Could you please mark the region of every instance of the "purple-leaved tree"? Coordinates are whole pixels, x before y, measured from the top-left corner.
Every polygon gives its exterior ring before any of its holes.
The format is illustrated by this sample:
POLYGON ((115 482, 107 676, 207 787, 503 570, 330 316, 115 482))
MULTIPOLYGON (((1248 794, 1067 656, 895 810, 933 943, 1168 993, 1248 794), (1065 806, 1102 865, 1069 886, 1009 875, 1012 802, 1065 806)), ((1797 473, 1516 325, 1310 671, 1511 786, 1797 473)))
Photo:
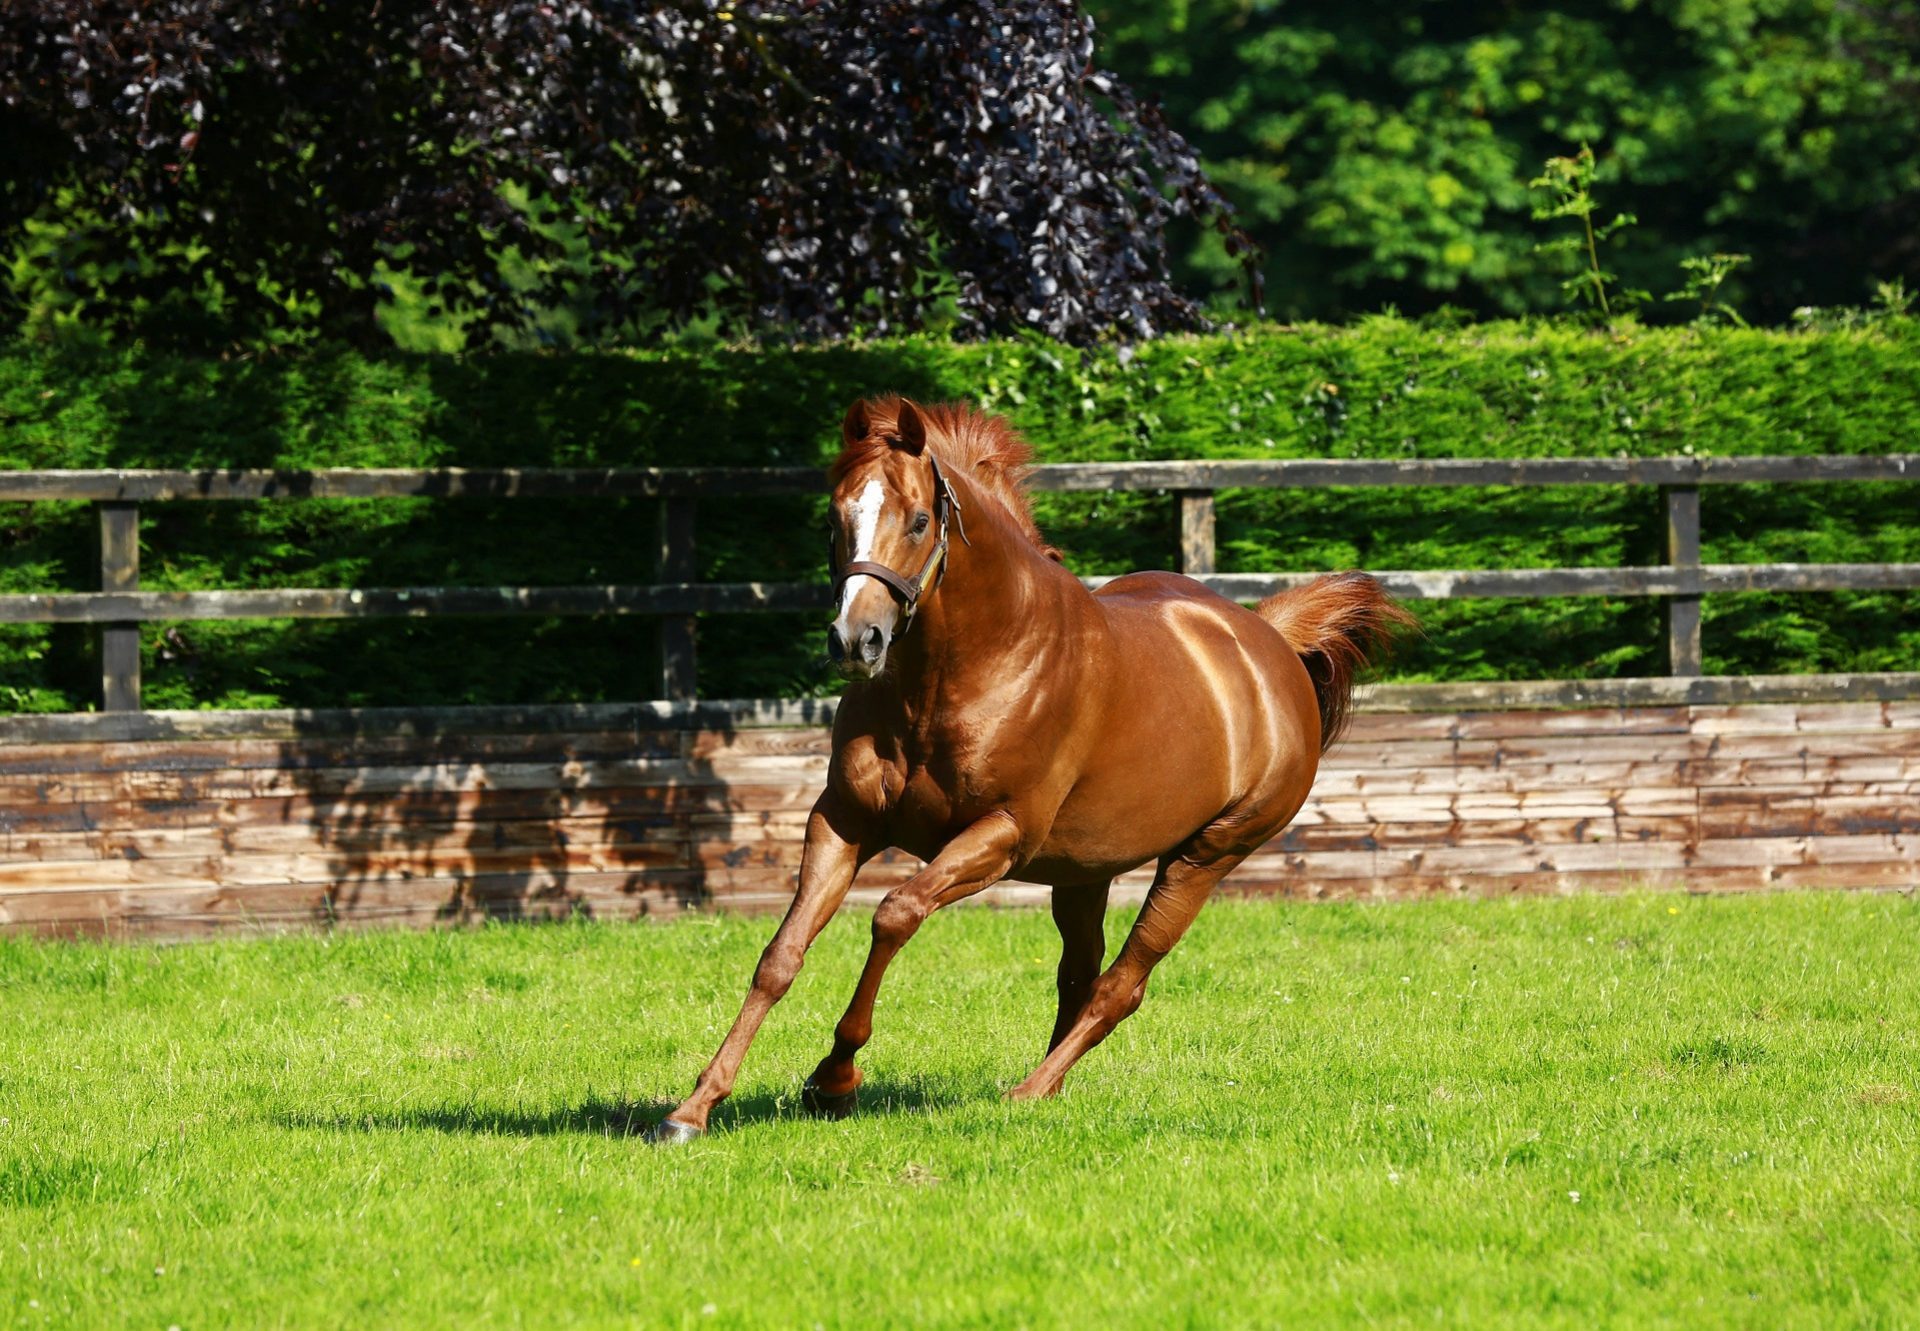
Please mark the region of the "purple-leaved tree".
POLYGON ((1074 5, 1033 0, 750 0, 745 4, 386 0, 376 6, 291 0, 13 0, 0 14, 0 242, 89 323, 126 328, 185 293, 219 309, 221 338, 301 323, 358 341, 378 339, 379 265, 408 271, 436 308, 473 317, 473 331, 525 328, 562 303, 615 336, 717 315, 727 329, 815 339, 922 326, 942 313, 964 336, 1029 328, 1074 342, 1198 325, 1200 312, 1168 282, 1164 230, 1183 213, 1219 228, 1235 251, 1245 244, 1191 149, 1151 106, 1093 65, 1092 24, 1074 5))

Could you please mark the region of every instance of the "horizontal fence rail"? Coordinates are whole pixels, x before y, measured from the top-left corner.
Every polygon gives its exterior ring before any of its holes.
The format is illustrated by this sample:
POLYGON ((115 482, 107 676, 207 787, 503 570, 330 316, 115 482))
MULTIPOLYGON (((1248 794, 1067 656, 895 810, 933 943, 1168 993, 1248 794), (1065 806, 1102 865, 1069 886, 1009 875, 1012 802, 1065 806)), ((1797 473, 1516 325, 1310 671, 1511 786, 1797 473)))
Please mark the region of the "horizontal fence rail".
MULTIPOLYGON (((1049 492, 1427 486, 1687 485, 1786 482, 1898 481, 1920 479, 1920 454, 1610 458, 1242 459, 1046 464, 1032 468, 1028 488, 1049 492)), ((699 497, 824 494, 826 486, 821 468, 593 468, 54 470, 0 472, 0 501, 132 501, 393 498, 457 498, 699 497)))
MULTIPOLYGON (((830 603, 824 584, 697 582, 694 554, 694 506, 702 498, 821 494, 827 486, 818 468, 596 468, 20 471, 0 473, 0 502, 84 501, 96 506, 101 544, 101 591, 0 595, 0 622, 98 624, 104 710, 128 711, 140 708, 139 629, 141 622, 263 618, 643 615, 663 618, 658 691, 661 698, 691 698, 695 692, 694 620, 699 614, 818 611, 830 603), (556 587, 287 588, 177 592, 139 590, 138 504, 146 501, 548 498, 651 498, 659 503, 654 584, 556 587)), ((1308 573, 1220 574, 1215 567, 1214 495, 1219 490, 1501 486, 1635 485, 1660 487, 1667 508, 1665 563, 1642 567, 1496 570, 1407 570, 1376 573, 1393 594, 1410 599, 1656 596, 1667 600, 1669 670, 1680 679, 1701 675, 1700 597, 1722 592, 1920 589, 1920 564, 1701 564, 1699 486, 1722 484, 1920 481, 1920 453, 1872 456, 1448 459, 1261 459, 1054 464, 1035 467, 1027 484, 1044 492, 1146 491, 1171 493, 1177 502, 1179 569, 1226 596, 1250 601, 1308 580, 1308 573)))
MULTIPOLYGON (((104 623, 147 620, 182 621, 262 618, 346 619, 367 617, 632 616, 815 611, 831 607, 830 587, 809 582, 470 588, 454 587, 24 594, 0 597, 0 622, 104 623)), ((1665 597, 1751 591, 1895 590, 1920 587, 1920 564, 1723 565, 1444 571, 1373 571, 1373 576, 1402 599, 1540 599, 1592 595, 1665 597)), ((1252 601, 1309 581, 1319 574, 1210 574, 1195 580, 1233 600, 1252 601)), ((1081 581, 1094 590, 1117 579, 1113 577, 1089 577, 1081 581)))

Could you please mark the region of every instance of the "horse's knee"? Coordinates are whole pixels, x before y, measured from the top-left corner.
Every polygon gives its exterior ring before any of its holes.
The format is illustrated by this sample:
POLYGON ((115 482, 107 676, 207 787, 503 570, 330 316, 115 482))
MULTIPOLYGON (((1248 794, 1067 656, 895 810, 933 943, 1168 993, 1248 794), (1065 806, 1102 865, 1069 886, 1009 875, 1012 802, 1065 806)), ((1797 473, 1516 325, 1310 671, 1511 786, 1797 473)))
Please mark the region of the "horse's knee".
POLYGON ((756 993, 774 1001, 783 998, 804 963, 804 950, 800 947, 786 944, 776 940, 764 950, 753 976, 752 987, 756 993))
POLYGON ((873 921, 873 935, 876 942, 891 947, 903 946, 915 933, 927 914, 926 906, 916 897, 896 891, 884 897, 875 910, 873 921))

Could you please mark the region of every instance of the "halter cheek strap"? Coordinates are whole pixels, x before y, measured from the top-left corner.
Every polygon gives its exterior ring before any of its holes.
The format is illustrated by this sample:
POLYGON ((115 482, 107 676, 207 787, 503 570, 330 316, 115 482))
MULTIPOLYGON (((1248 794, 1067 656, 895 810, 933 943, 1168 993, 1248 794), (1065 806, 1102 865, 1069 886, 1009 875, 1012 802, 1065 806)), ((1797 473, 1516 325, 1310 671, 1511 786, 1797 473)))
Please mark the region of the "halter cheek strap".
MULTIPOLYGON (((909 579, 888 566, 872 561, 856 561, 834 571, 833 592, 836 602, 844 586, 853 576, 864 575, 874 578, 886 586, 902 603, 904 614, 901 633, 910 625, 923 595, 937 587, 944 574, 949 548, 949 521, 958 528, 962 541, 971 545, 965 531, 960 502, 944 475, 938 460, 928 453, 933 473, 935 497, 936 543, 918 572, 909 579)), ((832 540, 829 536, 829 565, 833 560, 832 540)))

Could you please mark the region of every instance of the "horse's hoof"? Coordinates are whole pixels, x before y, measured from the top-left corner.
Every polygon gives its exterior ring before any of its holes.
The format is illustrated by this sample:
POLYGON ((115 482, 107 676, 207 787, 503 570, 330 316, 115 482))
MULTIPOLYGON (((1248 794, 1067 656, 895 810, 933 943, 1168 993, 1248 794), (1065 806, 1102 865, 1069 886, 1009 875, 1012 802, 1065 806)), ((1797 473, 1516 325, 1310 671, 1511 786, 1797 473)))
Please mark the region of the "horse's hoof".
POLYGON ((672 1145, 692 1142, 704 1134, 704 1129, 666 1117, 648 1130, 644 1137, 647 1142, 654 1145, 672 1145))
POLYGON ((842 1120, 851 1116, 858 1107, 858 1088, 837 1095, 829 1094, 821 1090, 810 1078, 804 1085, 802 1091, 802 1105, 810 1115, 831 1120, 842 1120))

